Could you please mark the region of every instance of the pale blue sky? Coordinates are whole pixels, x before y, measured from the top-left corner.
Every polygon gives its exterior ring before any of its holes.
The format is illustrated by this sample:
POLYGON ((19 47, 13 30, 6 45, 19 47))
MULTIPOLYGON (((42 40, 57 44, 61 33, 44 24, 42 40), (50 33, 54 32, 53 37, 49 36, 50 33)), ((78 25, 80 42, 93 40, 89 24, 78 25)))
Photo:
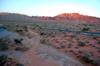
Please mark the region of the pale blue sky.
POLYGON ((32 15, 37 16, 54 16, 61 13, 71 13, 76 12, 87 15, 100 17, 100 0, 0 0, 0 12, 4 12, 17 13, 26 14, 32 16, 32 15))

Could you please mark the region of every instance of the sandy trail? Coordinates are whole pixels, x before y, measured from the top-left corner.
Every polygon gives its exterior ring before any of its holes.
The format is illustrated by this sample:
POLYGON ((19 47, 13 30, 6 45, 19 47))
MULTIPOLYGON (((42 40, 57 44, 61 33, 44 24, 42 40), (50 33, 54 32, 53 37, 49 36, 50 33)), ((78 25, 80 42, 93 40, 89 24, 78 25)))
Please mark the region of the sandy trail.
POLYGON ((27 66, 58 66, 56 63, 52 62, 47 62, 43 60, 37 56, 35 51, 38 47, 40 43, 40 36, 37 34, 31 31, 30 32, 29 30, 30 34, 34 35, 34 38, 30 39, 29 41, 31 45, 32 48, 24 53, 22 60, 24 60, 21 62, 27 66))

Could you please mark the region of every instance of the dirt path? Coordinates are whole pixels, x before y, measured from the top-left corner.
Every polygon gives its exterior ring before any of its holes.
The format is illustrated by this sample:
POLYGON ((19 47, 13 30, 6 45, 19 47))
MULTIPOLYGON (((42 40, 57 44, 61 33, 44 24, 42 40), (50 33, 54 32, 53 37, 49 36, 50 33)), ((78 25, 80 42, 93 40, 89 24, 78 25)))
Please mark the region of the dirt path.
POLYGON ((30 32, 29 30, 30 34, 34 35, 34 39, 33 37, 30 41, 31 43, 29 44, 32 44, 32 48, 27 52, 25 54, 25 58, 26 56, 29 60, 29 62, 30 66, 32 65, 41 66, 42 66, 41 64, 47 64, 46 65, 42 65, 44 66, 84 66, 82 64, 77 61, 76 61, 69 57, 63 54, 62 54, 55 49, 49 46, 42 44, 40 44, 40 36, 39 35, 35 33, 30 30, 30 32), (37 65, 35 64, 39 64, 41 65, 37 65), (31 62, 35 61, 34 62, 34 63, 31 62))
POLYGON ((56 63, 52 62, 47 62, 43 60, 37 56, 35 51, 39 45, 40 40, 40 36, 37 34, 31 31, 30 30, 30 34, 34 35, 34 38, 30 39, 29 41, 31 45, 32 48, 24 53, 22 60, 22 63, 26 65, 27 66, 58 66, 56 63))

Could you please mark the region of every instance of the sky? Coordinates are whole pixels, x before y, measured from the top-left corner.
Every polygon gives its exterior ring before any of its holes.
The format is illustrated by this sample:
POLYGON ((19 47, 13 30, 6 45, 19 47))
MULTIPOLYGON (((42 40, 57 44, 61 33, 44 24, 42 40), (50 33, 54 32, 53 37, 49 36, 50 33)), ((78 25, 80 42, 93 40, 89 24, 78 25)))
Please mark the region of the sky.
POLYGON ((16 13, 25 14, 31 16, 53 16, 63 13, 78 13, 86 15, 100 17, 100 0, 0 0, 0 12, 5 12, 16 13))

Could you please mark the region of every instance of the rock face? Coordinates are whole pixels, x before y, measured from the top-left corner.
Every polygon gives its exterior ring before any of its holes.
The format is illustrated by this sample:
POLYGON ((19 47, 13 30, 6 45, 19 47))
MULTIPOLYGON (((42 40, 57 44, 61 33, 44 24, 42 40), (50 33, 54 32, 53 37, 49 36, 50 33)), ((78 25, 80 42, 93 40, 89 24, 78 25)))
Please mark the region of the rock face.
POLYGON ((100 18, 91 16, 83 15, 82 15, 78 13, 61 13, 63 14, 59 14, 53 17, 45 16, 32 16, 32 18, 38 19, 42 20, 40 19, 45 20, 58 20, 56 21, 60 20, 58 21, 64 21, 62 20, 67 21, 65 20, 70 21, 75 21, 76 20, 81 21, 85 21, 91 23, 99 23, 100 25, 100 18))
POLYGON ((100 18, 94 17, 92 16, 82 15, 78 13, 64 13, 60 14, 54 17, 56 20, 72 20, 70 21, 74 20, 85 21, 91 23, 99 23, 100 25, 100 18))

